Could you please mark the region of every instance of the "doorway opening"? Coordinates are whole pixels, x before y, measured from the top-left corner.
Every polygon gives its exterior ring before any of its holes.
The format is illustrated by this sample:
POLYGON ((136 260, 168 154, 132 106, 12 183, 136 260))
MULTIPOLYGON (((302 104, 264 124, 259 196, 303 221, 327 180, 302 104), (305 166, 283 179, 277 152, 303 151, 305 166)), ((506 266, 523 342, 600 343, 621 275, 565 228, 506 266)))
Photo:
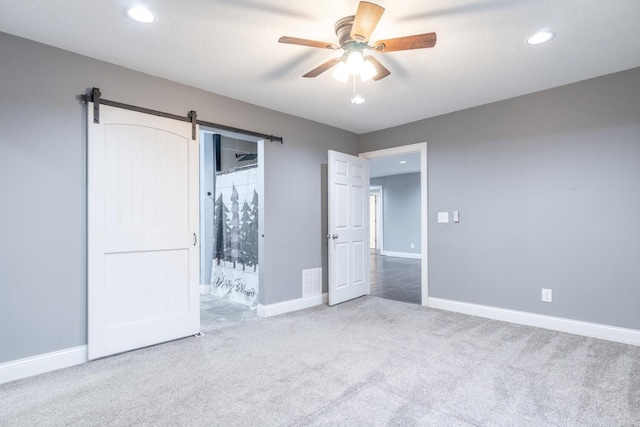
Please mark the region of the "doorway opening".
POLYGON ((257 308, 260 291, 259 270, 260 266, 259 235, 261 228, 261 211, 260 206, 263 176, 260 161, 263 141, 253 137, 214 129, 201 129, 200 166, 200 190, 201 204, 200 219, 201 237, 200 304, 201 332, 257 319, 257 308))
POLYGON ((426 142, 359 154, 361 157, 369 159, 370 179, 370 209, 375 209, 375 213, 370 211, 370 261, 371 295, 417 304, 427 305, 428 300, 427 265, 427 169, 426 142))

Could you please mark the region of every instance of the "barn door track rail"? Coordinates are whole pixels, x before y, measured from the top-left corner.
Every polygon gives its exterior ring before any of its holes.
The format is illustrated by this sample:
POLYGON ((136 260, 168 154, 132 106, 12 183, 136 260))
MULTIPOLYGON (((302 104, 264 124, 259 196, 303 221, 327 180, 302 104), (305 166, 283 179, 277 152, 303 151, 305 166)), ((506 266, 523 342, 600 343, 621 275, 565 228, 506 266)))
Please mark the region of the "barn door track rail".
POLYGON ((150 109, 109 100, 103 98, 99 88, 94 87, 86 94, 81 94, 80 99, 85 103, 94 102, 94 123, 100 123, 100 105, 105 105, 129 110, 191 123, 192 125, 192 139, 196 140, 196 125, 204 126, 220 130, 251 136, 268 140, 272 142, 279 142, 283 144, 283 137, 266 134, 232 127, 224 125, 197 119, 197 113, 192 109, 186 116, 182 116, 150 109))

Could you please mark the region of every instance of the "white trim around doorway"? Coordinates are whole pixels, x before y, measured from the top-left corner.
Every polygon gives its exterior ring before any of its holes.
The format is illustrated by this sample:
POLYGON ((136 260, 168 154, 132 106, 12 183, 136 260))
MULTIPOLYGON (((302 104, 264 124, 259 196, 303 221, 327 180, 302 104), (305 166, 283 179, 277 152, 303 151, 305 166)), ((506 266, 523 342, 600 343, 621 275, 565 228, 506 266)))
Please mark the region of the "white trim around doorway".
POLYGON ((421 261, 421 300, 423 306, 428 306, 428 230, 428 226, 427 169, 427 142, 417 143, 384 149, 360 153, 360 157, 370 159, 392 156, 409 153, 420 152, 421 206, 421 252, 422 256, 421 261))
POLYGON ((376 248, 375 246, 376 253, 381 253, 384 249, 383 222, 384 221, 383 214, 383 187, 379 185, 370 186, 370 195, 375 195, 377 198, 376 211, 376 248))

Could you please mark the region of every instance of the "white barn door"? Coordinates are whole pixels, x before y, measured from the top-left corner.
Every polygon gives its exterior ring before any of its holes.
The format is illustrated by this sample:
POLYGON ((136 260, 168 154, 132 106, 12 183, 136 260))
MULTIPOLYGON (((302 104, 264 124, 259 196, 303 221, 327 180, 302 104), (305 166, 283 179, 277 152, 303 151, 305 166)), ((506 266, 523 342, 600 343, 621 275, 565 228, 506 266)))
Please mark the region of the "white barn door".
POLYGON ((88 113, 88 356, 90 360, 195 334, 200 330, 199 290, 199 196, 199 140, 191 140, 191 123, 100 105, 100 124, 93 124, 93 104, 89 102, 88 113))
POLYGON ((328 229, 329 305, 335 305, 370 293, 369 248, 369 169, 368 160, 334 151, 328 151, 328 229))

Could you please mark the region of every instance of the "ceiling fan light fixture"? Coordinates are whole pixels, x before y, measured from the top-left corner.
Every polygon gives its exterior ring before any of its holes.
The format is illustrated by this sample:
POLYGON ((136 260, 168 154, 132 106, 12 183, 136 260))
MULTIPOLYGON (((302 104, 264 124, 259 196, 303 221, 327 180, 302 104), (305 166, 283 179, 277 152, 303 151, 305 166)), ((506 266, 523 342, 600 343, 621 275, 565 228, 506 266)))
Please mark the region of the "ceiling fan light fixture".
POLYGON ((364 61, 364 59, 361 51, 351 51, 348 55, 346 60, 346 64, 348 67, 350 74, 355 75, 360 74, 364 61))
POLYGON ((361 67, 360 76, 362 81, 365 82, 369 80, 374 77, 377 73, 377 71, 375 67, 371 61, 367 60, 365 60, 361 67))
POLYGON ((337 65, 334 69, 332 75, 333 78, 343 83, 347 82, 350 74, 348 65, 344 62, 342 61, 337 64, 337 65))
POLYGON ((149 23, 153 23, 156 19, 153 13, 144 7, 137 6, 129 8, 126 12, 129 17, 134 20, 138 22, 147 24, 149 23))
POLYGON ((357 94, 356 93, 350 101, 352 104, 357 105, 362 104, 367 100, 361 95, 357 94))
POLYGON ((534 34, 527 39, 527 43, 531 45, 535 45, 547 42, 555 37, 555 33, 551 31, 548 31, 544 30, 546 31, 541 31, 534 34))

